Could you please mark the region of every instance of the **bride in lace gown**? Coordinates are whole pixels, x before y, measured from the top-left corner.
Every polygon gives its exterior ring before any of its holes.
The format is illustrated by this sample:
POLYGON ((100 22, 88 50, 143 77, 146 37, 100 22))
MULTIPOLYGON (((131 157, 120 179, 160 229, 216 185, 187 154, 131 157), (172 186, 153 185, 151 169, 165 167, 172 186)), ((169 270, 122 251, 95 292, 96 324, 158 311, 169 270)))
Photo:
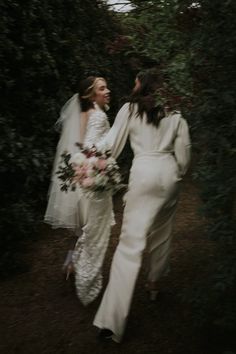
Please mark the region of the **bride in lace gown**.
POLYGON ((77 191, 70 191, 66 193, 60 190, 60 182, 56 174, 61 158, 61 154, 66 151, 72 154, 78 151, 78 147, 74 143, 79 143, 85 148, 89 148, 98 143, 105 135, 109 130, 110 126, 104 108, 110 102, 110 92, 104 79, 99 77, 89 77, 81 82, 79 86, 79 93, 73 96, 65 105, 62 109, 60 118, 58 122, 62 125, 62 132, 58 145, 53 170, 48 203, 45 215, 45 222, 50 224, 55 228, 59 227, 71 229, 77 234, 78 240, 73 251, 69 251, 65 265, 65 270, 68 276, 71 270, 75 273, 75 284, 78 297, 84 305, 87 305, 95 299, 99 293, 102 287, 102 267, 109 240, 111 226, 113 222, 112 197, 110 192, 104 192, 102 199, 88 199, 77 191))

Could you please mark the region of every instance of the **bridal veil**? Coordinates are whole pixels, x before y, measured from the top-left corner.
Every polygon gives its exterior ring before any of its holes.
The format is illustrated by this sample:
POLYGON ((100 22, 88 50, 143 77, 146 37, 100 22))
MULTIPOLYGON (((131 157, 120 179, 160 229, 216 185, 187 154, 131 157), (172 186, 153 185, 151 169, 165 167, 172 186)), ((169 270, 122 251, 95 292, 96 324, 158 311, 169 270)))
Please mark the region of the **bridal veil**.
POLYGON ((54 228, 69 228, 74 229, 78 227, 78 212, 77 208, 78 204, 79 196, 77 191, 61 191, 60 186, 60 181, 56 173, 61 161, 61 156, 64 152, 68 152, 72 154, 78 151, 78 146, 75 144, 80 142, 80 117, 81 111, 78 94, 75 94, 68 100, 61 110, 59 118, 55 126, 61 126, 61 135, 57 147, 52 173, 50 186, 48 196, 49 194, 47 209, 43 220, 54 228))

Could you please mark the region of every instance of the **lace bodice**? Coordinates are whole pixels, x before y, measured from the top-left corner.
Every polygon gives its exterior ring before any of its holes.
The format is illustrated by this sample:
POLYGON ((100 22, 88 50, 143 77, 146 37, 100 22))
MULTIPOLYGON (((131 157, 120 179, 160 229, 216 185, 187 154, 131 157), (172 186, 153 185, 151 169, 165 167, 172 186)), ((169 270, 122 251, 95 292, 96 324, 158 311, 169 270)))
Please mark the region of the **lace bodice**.
POLYGON ((89 115, 87 127, 85 136, 84 141, 83 143, 84 147, 91 147, 92 145, 96 145, 106 134, 109 130, 110 129, 110 125, 108 121, 106 113, 102 110, 100 108, 96 103, 95 105, 95 110, 91 111, 90 115, 89 115))

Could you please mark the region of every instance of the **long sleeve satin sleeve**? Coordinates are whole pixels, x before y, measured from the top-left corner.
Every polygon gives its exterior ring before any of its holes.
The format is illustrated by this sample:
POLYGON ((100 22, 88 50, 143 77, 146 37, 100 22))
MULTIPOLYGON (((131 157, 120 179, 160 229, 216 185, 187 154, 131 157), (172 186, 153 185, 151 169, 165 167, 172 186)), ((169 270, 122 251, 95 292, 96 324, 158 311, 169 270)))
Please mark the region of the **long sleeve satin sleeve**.
POLYGON ((180 172, 180 176, 182 176, 186 173, 189 166, 191 155, 191 143, 189 133, 189 129, 186 120, 181 117, 179 123, 177 132, 177 136, 175 140, 174 147, 174 151, 177 162, 180 172))
POLYGON ((129 104, 127 103, 122 106, 117 115, 114 123, 112 127, 106 136, 97 144, 96 145, 99 150, 108 149, 110 149, 113 157, 117 158, 122 151, 125 145, 129 132, 129 104))

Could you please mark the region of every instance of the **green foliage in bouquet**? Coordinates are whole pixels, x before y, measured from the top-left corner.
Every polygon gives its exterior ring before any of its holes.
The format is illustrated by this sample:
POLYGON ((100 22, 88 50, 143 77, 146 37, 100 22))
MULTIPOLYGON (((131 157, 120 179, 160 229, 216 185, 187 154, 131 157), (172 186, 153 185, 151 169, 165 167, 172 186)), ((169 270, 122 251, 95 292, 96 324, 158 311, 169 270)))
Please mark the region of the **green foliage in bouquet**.
POLYGON ((73 180, 75 173, 74 169, 72 167, 72 163, 70 162, 71 158, 71 154, 66 152, 61 155, 61 163, 56 173, 58 176, 58 178, 64 183, 61 183, 61 190, 65 192, 69 191, 67 190, 72 190, 73 192, 76 188, 74 183, 73 185, 73 180))
POLYGON ((61 181, 61 190, 65 192, 74 191, 78 188, 81 193, 88 198, 101 198, 104 191, 111 191, 113 195, 122 188, 126 186, 125 184, 121 183, 122 179, 120 172, 120 169, 116 161, 111 155, 110 150, 100 151, 94 146, 92 147, 83 149, 71 156, 71 154, 67 153, 62 154, 62 159, 57 172, 56 173, 61 181))

